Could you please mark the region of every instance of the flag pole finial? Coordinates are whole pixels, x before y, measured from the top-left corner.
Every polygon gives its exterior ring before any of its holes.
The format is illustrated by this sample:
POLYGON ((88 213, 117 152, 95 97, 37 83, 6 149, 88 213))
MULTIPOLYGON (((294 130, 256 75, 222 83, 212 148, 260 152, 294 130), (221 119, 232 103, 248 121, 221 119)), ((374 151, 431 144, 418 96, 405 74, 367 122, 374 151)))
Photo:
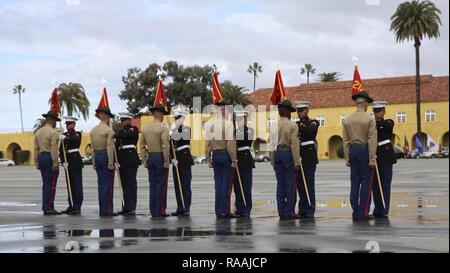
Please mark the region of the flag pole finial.
POLYGON ((107 81, 103 78, 101 81, 101 84, 104 86, 102 87, 106 87, 107 81))
POLYGON ((57 89, 57 81, 55 80, 53 80, 52 83, 55 89, 56 87, 57 89))
POLYGON ((281 66, 279 61, 276 61, 276 71, 280 71, 280 66, 281 66))
POLYGON ((359 60, 358 57, 354 56, 352 58, 352 62, 353 62, 356 67, 359 60))

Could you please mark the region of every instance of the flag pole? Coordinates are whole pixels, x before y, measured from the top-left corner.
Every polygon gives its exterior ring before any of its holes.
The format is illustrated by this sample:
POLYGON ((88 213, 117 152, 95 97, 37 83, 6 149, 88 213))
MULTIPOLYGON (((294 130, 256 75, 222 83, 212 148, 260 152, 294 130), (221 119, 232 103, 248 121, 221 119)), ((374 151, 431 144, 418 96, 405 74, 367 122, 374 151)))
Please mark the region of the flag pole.
POLYGON ((118 159, 116 147, 116 143, 114 140, 114 151, 115 163, 115 167, 119 181, 119 187, 121 196, 122 210, 124 209, 124 194, 122 186, 122 179, 120 173, 120 164, 118 163, 118 159))
POLYGON ((303 182, 305 189, 306 194, 309 206, 311 207, 311 202, 309 194, 309 192, 305 176, 302 162, 302 160, 300 157, 300 170, 302 177, 303 182))
MULTIPOLYGON (((243 197, 243 202, 245 207, 247 207, 247 204, 245 196, 242 182, 239 169, 237 159, 235 164, 236 168, 236 171, 240 188, 242 199, 243 197)), ((236 123, 234 118, 233 120, 233 124, 236 129, 236 123)))
MULTIPOLYGON (((178 185, 180 193, 181 200, 182 202, 183 210, 185 210, 185 205, 184 196, 182 188, 180 176, 179 172, 178 163, 175 167, 178 180, 178 185)), ((170 140, 172 148, 173 156, 176 161, 177 161, 176 152, 173 140, 170 140)))
MULTIPOLYGON (((64 163, 63 162, 63 167, 65 175, 66 185, 68 191, 69 199, 69 204, 72 209, 73 207, 73 199, 71 187, 71 183, 70 176, 68 172, 68 164, 65 146, 63 140, 60 140, 60 145, 62 146, 64 163)), ((55 79, 53 82, 53 84, 55 89, 57 89, 57 83, 55 79)), ((61 130, 63 131, 62 121, 59 121, 61 130)), ((58 96, 57 92, 56 95, 57 96, 58 96)), ((59 104, 59 99, 58 102, 59 104)), ((61 113, 56 113, 59 114, 61 113)))
POLYGON ((380 177, 378 164, 376 160, 375 161, 375 166, 377 177, 378 184, 380 192, 380 194, 383 204, 383 208, 386 209, 386 205, 384 195, 382 186, 380 177))

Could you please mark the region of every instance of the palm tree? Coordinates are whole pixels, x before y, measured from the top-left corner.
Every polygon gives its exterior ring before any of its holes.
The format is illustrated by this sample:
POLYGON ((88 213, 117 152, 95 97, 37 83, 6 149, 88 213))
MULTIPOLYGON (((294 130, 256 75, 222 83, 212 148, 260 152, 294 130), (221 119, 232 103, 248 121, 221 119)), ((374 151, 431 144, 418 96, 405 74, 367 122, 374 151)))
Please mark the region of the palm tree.
POLYGON ((305 64, 304 67, 301 68, 300 74, 303 75, 306 73, 307 77, 307 82, 309 85, 310 81, 310 75, 311 75, 315 74, 316 70, 313 66, 312 64, 305 64))
POLYGON ((20 109, 21 125, 22 133, 24 132, 23 119, 22 113, 21 96, 26 90, 23 86, 19 84, 19 85, 14 86, 13 90, 13 94, 18 94, 19 96, 19 105, 20 109))
POLYGON ((245 94, 243 94, 247 91, 244 87, 236 86, 238 85, 233 85, 230 81, 226 81, 221 84, 221 89, 223 97, 223 100, 229 105, 241 105, 244 107, 250 104, 250 101, 247 99, 245 94))
POLYGON ((436 38, 440 36, 439 25, 442 25, 440 17, 441 12, 431 1, 423 1, 413 0, 413 1, 400 4, 391 19, 391 25, 390 30, 394 32, 395 38, 397 43, 408 41, 414 41, 416 64, 416 104, 417 126, 417 132, 421 134, 421 116, 420 103, 421 99, 420 90, 420 51, 421 41, 425 38, 436 38))
POLYGON ((58 97, 61 105, 62 111, 63 113, 65 108, 67 112, 67 115, 71 116, 74 114, 78 117, 82 116, 84 120, 87 120, 89 113, 89 109, 90 103, 86 96, 84 88, 81 84, 77 83, 71 83, 67 84, 63 83, 58 86, 59 93, 58 97))
POLYGON ((319 77, 319 81, 322 82, 335 82, 341 79, 342 75, 344 75, 339 72, 332 72, 326 73, 326 72, 318 75, 319 77))
POLYGON ((36 132, 41 128, 45 126, 46 122, 46 119, 44 118, 41 118, 37 119, 33 127, 33 131, 36 132))
POLYGON ((258 74, 263 72, 262 70, 262 66, 260 65, 256 62, 252 63, 254 64, 249 65, 248 70, 247 72, 253 75, 253 91, 257 90, 256 89, 256 79, 258 76, 258 74))

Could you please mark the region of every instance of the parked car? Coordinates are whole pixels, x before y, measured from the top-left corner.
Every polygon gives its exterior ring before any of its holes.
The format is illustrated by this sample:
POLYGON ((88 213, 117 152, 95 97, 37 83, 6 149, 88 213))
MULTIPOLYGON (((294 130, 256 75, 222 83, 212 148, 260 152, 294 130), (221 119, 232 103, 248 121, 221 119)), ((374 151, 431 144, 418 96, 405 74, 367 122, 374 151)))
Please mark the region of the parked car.
POLYGON ((11 160, 7 159, 0 159, 0 166, 15 166, 15 162, 11 160))
POLYGON ((91 156, 83 156, 82 159, 83 164, 86 165, 93 165, 93 160, 91 156))
POLYGON ((269 154, 268 152, 263 152, 265 153, 260 153, 255 156, 254 159, 255 162, 266 162, 270 161, 269 154))
POLYGON ((440 153, 440 158, 449 158, 449 148, 447 147, 445 148, 443 148, 440 153))
POLYGON ((200 157, 196 157, 194 161, 195 164, 205 164, 206 162, 206 157, 204 156, 198 156, 200 157))
POLYGON ((394 147, 394 152, 397 159, 403 159, 405 158, 405 154, 404 153, 401 149, 394 147))
POLYGON ((426 151, 421 154, 423 155, 419 155, 419 158, 432 159, 441 157, 440 156, 440 155, 438 151, 437 150, 435 151, 426 151))
POLYGON ((417 149, 415 149, 411 151, 407 154, 407 158, 411 159, 415 159, 419 158, 419 153, 417 149))

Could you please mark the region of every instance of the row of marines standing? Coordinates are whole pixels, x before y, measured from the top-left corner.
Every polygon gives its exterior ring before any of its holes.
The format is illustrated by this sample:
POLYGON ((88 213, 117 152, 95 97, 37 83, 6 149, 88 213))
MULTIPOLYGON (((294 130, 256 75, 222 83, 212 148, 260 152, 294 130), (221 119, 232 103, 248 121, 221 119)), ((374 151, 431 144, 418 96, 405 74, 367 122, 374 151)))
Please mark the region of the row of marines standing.
MULTIPOLYGON (((154 121, 143 129, 140 144, 142 162, 137 151, 139 129, 131 125, 132 115, 128 113, 120 113, 122 129, 115 134, 110 125, 110 119, 114 117, 108 107, 96 110, 100 123, 90 131, 93 159, 93 166, 97 174, 100 216, 135 215, 137 202, 137 171, 141 161, 148 171, 150 187, 149 207, 152 217, 169 217, 166 212, 169 165, 172 164, 177 209, 172 216, 189 216, 192 199, 191 185, 193 160, 190 151, 191 130, 182 123, 189 112, 186 107, 180 106, 174 110, 175 121, 170 128, 163 122, 164 115, 168 114, 164 106, 158 105, 152 109, 154 121), (113 183, 116 169, 120 177, 122 194, 122 212, 113 213, 113 183)), ((343 122, 344 152, 347 164, 351 169, 351 191, 350 196, 354 220, 369 220, 370 196, 373 190, 375 209, 372 216, 385 218, 388 214, 393 165, 395 160, 391 139, 394 124, 393 120, 384 120, 386 102, 378 102, 373 106, 375 118, 366 113, 368 103, 374 102, 365 92, 354 98, 358 110, 343 122), (378 163, 381 183, 386 203, 380 198, 380 188, 374 185, 375 159, 378 163)), ((276 193, 278 213, 281 220, 297 218, 313 218, 315 213, 315 173, 318 162, 316 137, 320 123, 308 117, 310 102, 297 102, 295 109, 289 100, 285 100, 278 105, 280 118, 278 124, 278 136, 270 155, 277 181, 276 193), (290 120, 292 112, 297 112, 299 120, 295 123, 290 120), (297 192, 299 197, 298 210, 296 214, 297 192)), ((235 111, 233 123, 229 121, 224 104, 219 104, 220 114, 206 128, 206 160, 214 172, 215 190, 215 213, 218 218, 250 217, 252 206, 252 190, 254 162, 251 149, 255 135, 254 129, 248 126, 248 113, 244 111, 235 111), (234 187, 236 213, 231 213, 230 199, 234 187), (219 128, 219 137, 214 133, 214 128, 219 128)), ((61 214, 54 209, 56 183, 59 172, 58 159, 58 141, 61 161, 67 171, 70 192, 69 207, 61 213, 80 215, 83 198, 82 175, 83 164, 79 150, 82 134, 75 130, 76 117, 65 117, 67 132, 59 136, 55 129, 56 122, 61 120, 51 111, 43 115, 48 123, 36 133, 35 144, 36 166, 41 172, 43 183, 43 215, 54 215, 61 214)))

